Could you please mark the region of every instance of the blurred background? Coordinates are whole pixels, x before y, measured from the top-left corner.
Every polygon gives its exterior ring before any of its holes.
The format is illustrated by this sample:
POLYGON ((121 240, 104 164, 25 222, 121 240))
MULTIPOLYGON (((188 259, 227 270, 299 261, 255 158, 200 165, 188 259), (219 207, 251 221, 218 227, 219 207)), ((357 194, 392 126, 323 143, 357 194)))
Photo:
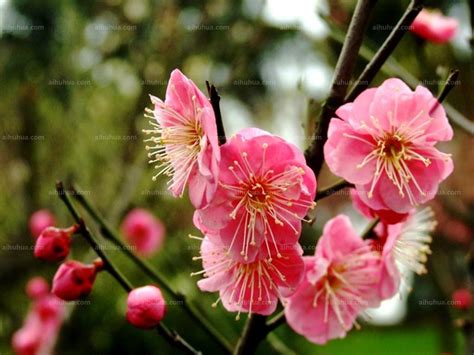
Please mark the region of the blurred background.
MULTIPOLYGON (((153 169, 148 165, 141 130, 147 126, 142 110, 149 105, 149 93, 163 98, 171 69, 179 68, 205 92, 205 80, 215 83, 221 96, 221 109, 227 136, 246 126, 257 126, 284 137, 304 149, 309 143, 313 125, 306 120, 308 98, 321 102, 327 95, 339 49, 356 2, 352 0, 208 0, 203 2, 171 0, 106 0, 100 1, 0 0, 0 354, 11 354, 11 336, 21 325, 31 303, 23 290, 30 277, 44 275, 49 281, 58 267, 36 260, 31 252, 34 241, 28 228, 28 219, 35 210, 46 208, 53 212, 60 227, 71 225, 73 221, 56 195, 54 184, 57 179, 75 183, 117 230, 126 213, 135 207, 147 208, 166 225, 166 241, 149 261, 170 279, 173 286, 187 295, 233 344, 237 339, 246 319, 237 320, 221 308, 210 308, 217 295, 201 294, 189 274, 202 268, 191 260, 200 245, 186 236, 199 233, 192 227, 192 208, 187 198, 174 199, 167 193, 164 180, 152 181, 153 169)), ((464 337, 458 325, 466 312, 448 304, 454 290, 467 287, 467 271, 464 257, 473 239, 474 211, 474 141, 472 136, 455 126, 455 139, 440 148, 454 155, 455 171, 442 187, 434 205, 439 223, 434 240, 428 276, 412 278, 413 292, 404 292, 362 321, 362 331, 352 330, 344 340, 334 340, 324 347, 314 346, 283 325, 260 346, 259 353, 311 354, 412 354, 463 353, 464 337)), ((428 44, 408 32, 372 85, 376 85, 389 76, 399 76, 412 86, 422 83, 436 94, 451 67, 461 69, 458 83, 446 101, 468 120, 474 119, 474 81, 469 0, 427 1, 425 2, 460 21, 457 37, 447 45, 428 44)), ((101 274, 87 303, 67 306, 69 314, 59 336, 56 354, 168 354, 176 352, 154 332, 143 332, 128 325, 124 318, 126 295, 110 276, 101 274)), ((357 76, 407 7, 408 0, 379 1, 372 17, 356 69, 357 76)), ((347 213, 361 230, 366 222, 353 211, 346 191, 319 203, 316 224, 305 227, 301 241, 309 254, 324 222, 339 212, 347 213)), ((221 351, 177 305, 170 306, 166 321, 205 353, 221 351)), ((135 285, 145 285, 150 281, 117 250, 108 252, 135 285)), ((95 257, 80 238, 75 238, 72 258, 89 262, 95 257)), ((329 184, 333 178, 325 170, 318 186, 329 184)))

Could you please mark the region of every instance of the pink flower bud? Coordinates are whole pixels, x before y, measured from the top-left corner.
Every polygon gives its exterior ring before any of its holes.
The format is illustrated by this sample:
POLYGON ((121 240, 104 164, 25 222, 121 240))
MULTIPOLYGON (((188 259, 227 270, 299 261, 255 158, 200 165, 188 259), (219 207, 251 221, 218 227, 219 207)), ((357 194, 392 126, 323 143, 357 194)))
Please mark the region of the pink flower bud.
POLYGON ((31 279, 27 282, 26 288, 26 292, 29 298, 34 300, 40 298, 45 295, 49 293, 50 288, 48 282, 42 277, 35 277, 31 279))
POLYGON ((31 327, 23 327, 16 331, 13 336, 12 341, 12 347, 15 353, 19 355, 33 355, 37 354, 41 344, 41 332, 38 326, 35 330, 35 328, 31 327))
POLYGON ((463 288, 459 289, 457 289, 452 295, 453 306, 459 309, 468 309, 471 307, 472 301, 472 295, 469 289, 463 288))
POLYGON ((56 296, 52 294, 48 294, 38 299, 34 306, 34 310, 43 321, 48 320, 60 320, 63 318, 65 311, 63 301, 56 296))
POLYGON ((76 225, 66 229, 61 229, 53 227, 48 227, 42 231, 36 241, 34 252, 35 257, 42 260, 53 262, 61 261, 65 259, 69 253, 71 240, 71 236, 77 229, 76 225))
POLYGON ((154 286, 144 286, 133 290, 129 293, 127 303, 127 310, 126 315, 128 322, 138 328, 144 328, 142 329, 152 328, 158 325, 161 320, 163 319, 166 312, 166 305, 160 289, 154 286))
POLYGON ((157 251, 163 242, 165 234, 165 228, 161 221, 148 211, 144 209, 138 209, 138 208, 129 212, 125 218, 122 225, 122 231, 128 243, 136 248, 137 252, 143 255, 149 255, 157 251))
POLYGON ((86 296, 91 292, 98 270, 94 265, 87 265, 77 261, 68 261, 62 264, 61 264, 54 277, 52 291, 57 297, 67 301, 80 299, 86 296))
POLYGON ((30 231, 33 237, 37 238, 44 229, 51 226, 55 226, 55 217, 50 211, 46 209, 42 209, 37 211, 32 214, 29 220, 29 225, 30 231))

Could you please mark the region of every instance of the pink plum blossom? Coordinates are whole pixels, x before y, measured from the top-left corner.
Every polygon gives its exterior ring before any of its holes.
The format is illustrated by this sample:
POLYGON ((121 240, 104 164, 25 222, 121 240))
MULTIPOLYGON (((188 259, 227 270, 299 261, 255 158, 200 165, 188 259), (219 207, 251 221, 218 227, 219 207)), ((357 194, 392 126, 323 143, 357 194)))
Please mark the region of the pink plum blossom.
POLYGON ((198 210, 198 219, 202 221, 201 226, 216 233, 207 233, 209 238, 219 236, 221 241, 230 251, 234 258, 239 258, 246 262, 251 262, 263 247, 269 253, 279 255, 279 245, 295 244, 298 240, 301 230, 301 222, 305 217, 309 209, 313 208, 316 189, 316 180, 313 171, 307 167, 303 154, 293 145, 280 138, 262 130, 252 128, 241 131, 232 137, 221 148, 222 156, 219 185, 214 198, 206 208, 198 210))
POLYGON ((440 11, 423 9, 415 19, 410 28, 411 32, 426 40, 440 44, 445 43, 453 39, 457 32, 459 25, 459 23, 457 19, 450 17, 444 16, 440 11))
POLYGON ((166 303, 159 288, 150 285, 148 286, 140 287, 132 290, 128 295, 127 304, 127 310, 126 315, 128 322, 136 327, 145 329, 156 327, 164 317, 166 312, 166 303))
POLYGON ((428 256, 431 252, 429 245, 432 240, 430 233, 436 228, 436 223, 433 218, 434 214, 431 208, 426 208, 420 211, 412 212, 406 221, 397 224, 387 225, 380 223, 375 229, 375 238, 369 239, 367 242, 373 250, 379 254, 381 259, 380 270, 380 281, 378 285, 378 291, 380 299, 386 299, 391 297, 397 293, 400 287, 400 283, 408 272, 414 272, 419 275, 425 274, 427 271, 425 264, 428 256))
POLYGON ((393 224, 398 223, 404 221, 408 217, 409 213, 397 213, 391 210, 387 210, 383 209, 379 210, 375 210, 371 208, 359 197, 359 193, 354 189, 350 189, 352 203, 355 209, 365 217, 369 219, 375 218, 379 218, 384 223, 389 224, 393 224))
POLYGON ((220 155, 215 118, 212 107, 205 95, 199 90, 195 84, 176 68, 171 74, 164 102, 157 97, 151 96, 151 100, 154 105, 154 110, 146 109, 146 116, 151 119, 152 129, 143 131, 152 136, 145 141, 154 143, 154 146, 146 146, 149 151, 150 163, 157 163, 155 167, 159 170, 154 179, 163 174, 171 177, 169 184, 169 189, 175 197, 182 196, 187 185, 189 185, 189 194, 191 201, 196 208, 200 208, 206 205, 213 197, 217 184, 218 179, 220 155))
POLYGON ((59 298, 49 293, 48 289, 44 292, 44 287, 49 287, 43 278, 34 278, 27 284, 27 293, 33 297, 33 304, 21 328, 15 332, 12 338, 12 347, 15 353, 19 355, 51 354, 65 316, 65 307, 59 298), (29 294, 35 289, 34 295, 29 294), (42 292, 37 292, 40 288, 42 292))
POLYGON ((329 168, 335 174, 354 184, 359 196, 365 204, 375 211, 384 210, 391 210, 399 214, 408 213, 413 207, 433 199, 438 189, 439 184, 451 174, 453 167, 450 155, 441 152, 434 147, 437 142, 450 140, 454 135, 443 108, 426 88, 418 86, 414 92, 400 79, 387 79, 380 87, 366 90, 357 97, 354 102, 343 105, 336 112, 338 117, 331 120, 328 132, 328 139, 324 147, 325 158, 329 168))
POLYGON ((121 229, 124 236, 130 245, 134 246, 139 253, 145 256, 151 255, 161 247, 165 237, 165 227, 161 221, 151 213, 144 209, 136 208, 129 212, 122 223, 121 229))
POLYGON ((84 297, 90 294, 97 274, 101 269, 97 264, 91 265, 87 265, 77 261, 71 260, 60 265, 53 279, 52 292, 58 297, 67 301, 76 300, 84 297))
POLYGON ((322 237, 318 242, 314 256, 304 257, 306 268, 304 278, 294 294, 286 299, 285 312, 286 319, 290 327, 296 332, 306 337, 310 341, 322 345, 331 339, 344 337, 354 324, 358 315, 370 306, 376 306, 379 302, 376 292, 376 286, 378 281, 379 267, 378 255, 372 251, 356 233, 347 217, 340 215, 331 220, 325 225, 322 237))
POLYGON ((50 211, 46 209, 42 209, 37 211, 32 214, 29 220, 29 226, 31 234, 36 239, 44 229, 51 226, 54 226, 56 222, 54 215, 50 211))
POLYGON ((41 260, 52 262, 62 261, 68 256, 70 248, 72 234, 76 232, 78 228, 78 224, 66 229, 51 227, 45 228, 37 238, 34 250, 35 257, 41 260))
POLYGON ((29 280, 26 286, 26 292, 29 298, 33 300, 41 297, 49 293, 50 289, 50 287, 47 281, 42 277, 37 276, 29 280))
POLYGON ((280 249, 281 256, 277 258, 274 248, 269 255, 266 248, 261 248, 253 262, 246 263, 233 259, 224 245, 215 243, 205 236, 201 246, 200 256, 193 259, 202 259, 203 270, 192 275, 204 274, 205 278, 198 281, 198 286, 202 291, 213 292, 219 291, 220 297, 212 306, 216 306, 221 300, 224 308, 231 312, 238 312, 236 319, 240 319, 240 313, 245 312, 266 315, 273 313, 276 309, 279 297, 290 295, 300 283, 304 273, 304 264, 301 256, 302 251, 298 244, 285 246, 280 249))

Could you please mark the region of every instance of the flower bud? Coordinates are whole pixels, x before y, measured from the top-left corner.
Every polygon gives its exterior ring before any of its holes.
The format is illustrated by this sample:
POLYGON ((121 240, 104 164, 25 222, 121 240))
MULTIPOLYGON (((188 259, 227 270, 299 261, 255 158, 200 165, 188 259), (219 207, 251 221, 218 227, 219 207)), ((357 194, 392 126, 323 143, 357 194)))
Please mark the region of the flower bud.
POLYGON ((156 327, 163 318, 166 312, 166 306, 165 301, 159 288, 149 285, 132 290, 128 295, 126 316, 129 323, 130 323, 136 327, 145 329, 156 327))
POLYGON ((32 214, 29 220, 29 226, 31 234, 36 239, 44 229, 51 226, 55 226, 55 217, 50 211, 46 209, 42 209, 37 211, 32 214))
POLYGON ((78 229, 77 225, 76 225, 66 229, 61 229, 53 227, 48 227, 42 231, 36 241, 34 252, 35 257, 41 260, 53 262, 61 261, 65 259, 69 253, 71 239, 71 235, 78 229))
POLYGON ((85 297, 91 292, 98 270, 95 265, 87 265, 77 261, 67 261, 60 266, 54 277, 52 291, 56 296, 66 301, 75 300, 85 297))
POLYGON ((12 340, 12 348, 16 354, 21 355, 32 355, 37 354, 40 348, 41 342, 41 331, 39 327, 30 327, 22 327, 14 333, 12 340))
POLYGON ((459 309, 464 309, 462 310, 468 309, 471 307, 472 301, 472 295, 469 289, 464 288, 460 288, 453 292, 452 296, 453 306, 459 309))
POLYGON ((35 277, 31 279, 27 282, 26 288, 26 292, 29 298, 34 300, 40 298, 45 295, 49 293, 50 288, 48 282, 42 277, 35 277))
POLYGON ((136 248, 137 252, 145 256, 150 255, 157 251, 163 242, 165 235, 165 228, 161 221, 148 211, 144 209, 137 208, 129 212, 122 223, 122 232, 128 243, 136 248))

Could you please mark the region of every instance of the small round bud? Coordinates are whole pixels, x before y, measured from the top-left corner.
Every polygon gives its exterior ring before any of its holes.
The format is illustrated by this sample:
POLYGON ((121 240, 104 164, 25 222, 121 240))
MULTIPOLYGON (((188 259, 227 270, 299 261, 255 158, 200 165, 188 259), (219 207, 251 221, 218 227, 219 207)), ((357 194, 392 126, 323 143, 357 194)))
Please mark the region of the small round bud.
POLYGON ((131 246, 135 247, 137 252, 144 256, 150 255, 157 251, 163 243, 165 235, 165 228, 162 222, 150 212, 144 209, 137 208, 129 212, 126 216, 121 227, 124 237, 131 246))
POLYGON ((29 226, 31 234, 36 239, 44 229, 51 226, 55 226, 55 217, 50 211, 46 209, 42 209, 37 211, 32 214, 29 220, 29 226))
POLYGON ((469 289, 464 288, 460 288, 453 292, 452 296, 453 306, 459 309, 464 309, 462 310, 468 309, 471 307, 472 301, 472 295, 469 289))
POLYGON ((29 298, 32 299, 37 299, 42 297, 49 293, 50 288, 48 282, 42 277, 35 277, 31 279, 27 282, 26 288, 26 292, 29 298))
POLYGON ((133 290, 129 293, 127 303, 127 310, 126 315, 128 322, 138 328, 148 329, 157 326, 162 319, 163 319, 166 312, 166 305, 160 289, 154 286, 144 286, 133 290))
POLYGON ((36 241, 34 252, 35 257, 41 260, 52 262, 56 262, 64 260, 69 253, 71 240, 71 236, 77 229, 76 225, 67 229, 61 229, 53 227, 48 227, 41 232, 36 241))
POLYGON ((77 261, 68 261, 62 264, 61 264, 54 277, 53 281, 52 292, 58 297, 66 301, 75 300, 85 297, 91 292, 96 276, 98 269, 93 265, 87 265, 77 261))

